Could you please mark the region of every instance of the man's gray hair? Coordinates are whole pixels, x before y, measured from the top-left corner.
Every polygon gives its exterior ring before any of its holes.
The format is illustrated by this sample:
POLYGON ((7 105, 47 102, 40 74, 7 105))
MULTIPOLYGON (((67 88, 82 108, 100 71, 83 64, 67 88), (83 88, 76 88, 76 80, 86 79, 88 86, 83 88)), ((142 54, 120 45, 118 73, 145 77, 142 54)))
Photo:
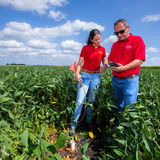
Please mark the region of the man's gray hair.
POLYGON ((128 25, 127 21, 124 19, 120 19, 114 23, 114 27, 116 25, 120 22, 122 22, 126 28, 128 25))

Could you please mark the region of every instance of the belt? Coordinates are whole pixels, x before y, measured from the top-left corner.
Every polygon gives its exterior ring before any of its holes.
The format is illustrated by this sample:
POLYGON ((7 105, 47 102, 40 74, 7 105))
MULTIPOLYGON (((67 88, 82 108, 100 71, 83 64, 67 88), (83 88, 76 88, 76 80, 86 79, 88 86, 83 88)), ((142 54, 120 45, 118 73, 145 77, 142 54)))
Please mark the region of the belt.
POLYGON ((100 73, 99 69, 98 71, 92 71, 86 70, 82 68, 82 72, 87 72, 85 73, 93 74, 100 73))
POLYGON ((113 76, 119 79, 131 79, 138 76, 140 74, 131 74, 133 75, 129 75, 124 77, 121 77, 113 76))

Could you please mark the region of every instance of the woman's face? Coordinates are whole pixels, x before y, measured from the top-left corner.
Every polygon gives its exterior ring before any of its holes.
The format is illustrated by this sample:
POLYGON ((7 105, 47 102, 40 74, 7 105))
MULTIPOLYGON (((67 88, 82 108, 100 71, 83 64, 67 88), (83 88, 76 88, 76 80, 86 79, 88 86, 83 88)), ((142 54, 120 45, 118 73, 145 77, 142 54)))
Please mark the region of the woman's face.
POLYGON ((98 34, 96 35, 95 35, 91 41, 93 42, 93 46, 98 47, 101 43, 101 36, 102 35, 98 34))

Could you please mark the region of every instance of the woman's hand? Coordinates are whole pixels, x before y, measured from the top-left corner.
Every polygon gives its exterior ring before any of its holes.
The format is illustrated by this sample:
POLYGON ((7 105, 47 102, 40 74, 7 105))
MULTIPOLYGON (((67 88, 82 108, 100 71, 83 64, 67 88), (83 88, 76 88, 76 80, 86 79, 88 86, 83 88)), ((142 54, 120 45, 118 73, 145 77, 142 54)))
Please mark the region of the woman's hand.
POLYGON ((100 73, 106 72, 105 71, 108 66, 107 65, 107 64, 103 64, 103 65, 100 69, 100 73))
POLYGON ((82 81, 81 77, 83 77, 78 73, 76 73, 76 79, 80 84, 82 81))

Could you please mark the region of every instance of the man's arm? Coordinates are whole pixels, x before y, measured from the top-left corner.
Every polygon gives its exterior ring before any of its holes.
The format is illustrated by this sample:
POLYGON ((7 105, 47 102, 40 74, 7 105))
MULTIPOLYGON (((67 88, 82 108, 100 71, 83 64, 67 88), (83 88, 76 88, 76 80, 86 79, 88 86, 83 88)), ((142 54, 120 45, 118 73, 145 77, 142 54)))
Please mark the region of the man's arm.
POLYGON ((145 61, 140 59, 136 59, 134 60, 128 64, 124 66, 122 64, 118 63, 119 66, 117 67, 110 66, 111 69, 116 72, 122 72, 128 70, 129 70, 136 67, 140 65, 145 61))

